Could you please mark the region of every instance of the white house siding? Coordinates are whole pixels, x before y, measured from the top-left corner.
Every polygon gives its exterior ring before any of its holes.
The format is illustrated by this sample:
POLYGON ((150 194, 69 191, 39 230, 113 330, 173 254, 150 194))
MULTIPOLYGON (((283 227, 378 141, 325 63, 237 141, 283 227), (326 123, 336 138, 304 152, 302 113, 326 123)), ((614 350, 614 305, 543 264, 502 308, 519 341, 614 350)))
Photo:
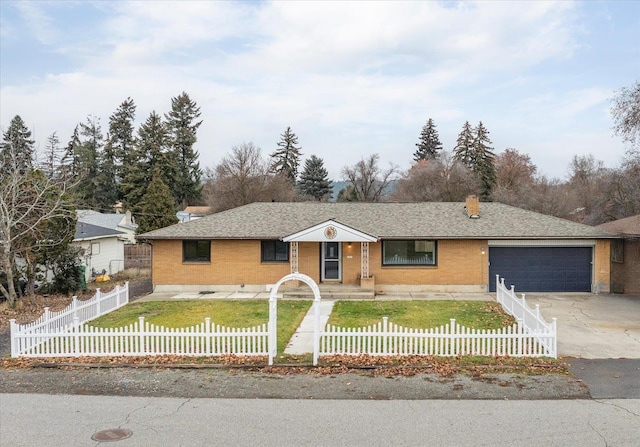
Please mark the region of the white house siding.
POLYGON ((83 261, 86 266, 86 276, 87 280, 91 280, 92 268, 99 274, 104 270, 111 275, 124 270, 124 242, 116 237, 101 238, 81 241, 74 243, 81 246, 84 251, 83 261), (99 244, 99 253, 92 253, 92 244, 99 244))

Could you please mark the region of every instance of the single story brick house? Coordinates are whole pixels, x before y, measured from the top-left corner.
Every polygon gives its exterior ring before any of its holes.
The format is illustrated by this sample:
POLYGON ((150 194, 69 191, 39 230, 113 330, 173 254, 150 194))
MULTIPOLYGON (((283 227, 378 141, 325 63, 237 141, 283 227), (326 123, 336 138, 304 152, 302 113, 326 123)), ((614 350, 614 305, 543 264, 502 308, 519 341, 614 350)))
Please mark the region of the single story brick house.
POLYGON ((322 203, 314 202, 276 203, 254 203, 142 234, 138 237, 152 243, 152 278, 155 291, 261 291, 290 272, 302 272, 322 284, 340 283, 378 292, 424 291, 479 292, 495 289, 495 275, 499 274, 520 291, 549 291, 608 292, 610 275, 610 234, 596 228, 498 203, 481 203, 471 195, 464 203, 322 203))
POLYGON ((602 224, 596 228, 616 234, 617 238, 611 241, 611 291, 615 293, 636 294, 640 294, 640 215, 637 215, 602 224))

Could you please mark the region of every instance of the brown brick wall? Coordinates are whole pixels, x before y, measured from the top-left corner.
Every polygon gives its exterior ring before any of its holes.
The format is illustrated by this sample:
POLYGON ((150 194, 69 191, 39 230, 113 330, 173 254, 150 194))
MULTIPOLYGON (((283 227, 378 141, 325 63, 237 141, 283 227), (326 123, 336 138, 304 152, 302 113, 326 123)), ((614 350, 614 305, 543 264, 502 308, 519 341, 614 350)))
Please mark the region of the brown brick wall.
POLYGON ((596 242, 594 257, 594 268, 593 272, 594 276, 593 280, 594 284, 593 292, 606 293, 610 292, 610 240, 600 240, 596 242))
MULTIPOLYGON (((155 240, 153 244, 153 285, 222 285, 245 284, 252 285, 273 284, 290 272, 290 263, 262 263, 260 259, 260 241, 234 240, 212 241, 212 263, 182 263, 182 241, 155 240)), ((475 286, 479 291, 488 282, 488 251, 484 240, 439 240, 437 244, 437 267, 382 267, 381 262, 381 243, 370 243, 370 274, 374 276, 376 288, 383 285, 422 285, 475 286)), ((594 282, 602 293, 609 292, 610 270, 610 241, 597 241, 594 258, 594 282)), ((308 275, 316 282, 320 282, 320 244, 313 242, 300 242, 299 247, 299 271, 308 275)), ((352 243, 351 248, 343 242, 343 284, 359 285, 360 267, 360 243, 352 243)), ((635 278, 640 277, 639 266, 636 262, 636 270, 628 273, 635 278)), ((628 256, 625 246, 625 262, 628 256)))
POLYGON ((213 240, 211 244, 211 263, 182 263, 182 240, 156 240, 153 244, 153 279, 154 285, 160 284, 175 285, 191 284, 198 285, 229 284, 268 284, 276 282, 291 271, 289 262, 281 263, 261 263, 260 256, 260 241, 248 240, 213 240))
POLYGON ((626 239, 624 241, 623 263, 611 262, 611 281, 612 285, 616 285, 614 292, 622 292, 626 294, 640 294, 640 240, 626 239))
MULTIPOLYGON (((290 272, 289 263, 260 263, 260 241, 211 241, 212 263, 182 263, 182 241, 174 241, 156 240, 153 245, 153 276, 154 284, 178 285, 187 284, 201 285, 222 284, 267 284, 274 283, 290 272)), ((481 241, 439 241, 437 247, 438 266, 425 268, 413 267, 381 267, 381 243, 370 243, 370 273, 375 276, 376 284, 448 284, 457 285, 482 284, 487 274, 486 267, 482 269, 481 241)), ((299 243, 299 271, 308 275, 316 281, 320 282, 320 252, 319 243, 299 243)), ((343 242, 343 283, 357 285, 361 271, 360 260, 360 243, 352 243, 351 248, 343 242)))

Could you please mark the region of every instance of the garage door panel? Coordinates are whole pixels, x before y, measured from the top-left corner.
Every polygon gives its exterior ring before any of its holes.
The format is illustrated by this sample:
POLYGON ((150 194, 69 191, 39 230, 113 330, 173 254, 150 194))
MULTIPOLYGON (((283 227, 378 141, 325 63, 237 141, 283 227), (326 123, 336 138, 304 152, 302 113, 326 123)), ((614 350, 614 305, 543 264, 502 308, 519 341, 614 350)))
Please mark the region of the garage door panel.
POLYGON ((515 285, 517 291, 526 292, 591 292, 591 277, 592 247, 489 247, 490 275, 490 290, 495 292, 495 275, 498 274, 505 279, 505 285, 515 285))

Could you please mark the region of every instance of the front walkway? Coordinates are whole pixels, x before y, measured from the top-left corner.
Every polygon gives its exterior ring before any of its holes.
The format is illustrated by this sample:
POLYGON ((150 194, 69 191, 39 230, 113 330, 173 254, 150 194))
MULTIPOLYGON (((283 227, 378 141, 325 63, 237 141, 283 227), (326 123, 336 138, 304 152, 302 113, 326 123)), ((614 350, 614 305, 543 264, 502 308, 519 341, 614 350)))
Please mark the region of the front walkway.
MULTIPOLYGON (((314 328, 315 320, 314 306, 312 305, 294 334, 287 345, 284 352, 286 354, 296 354, 313 353, 314 328)), ((331 300, 325 300, 319 302, 320 308, 320 328, 325 328, 333 308, 335 301, 331 300)))

